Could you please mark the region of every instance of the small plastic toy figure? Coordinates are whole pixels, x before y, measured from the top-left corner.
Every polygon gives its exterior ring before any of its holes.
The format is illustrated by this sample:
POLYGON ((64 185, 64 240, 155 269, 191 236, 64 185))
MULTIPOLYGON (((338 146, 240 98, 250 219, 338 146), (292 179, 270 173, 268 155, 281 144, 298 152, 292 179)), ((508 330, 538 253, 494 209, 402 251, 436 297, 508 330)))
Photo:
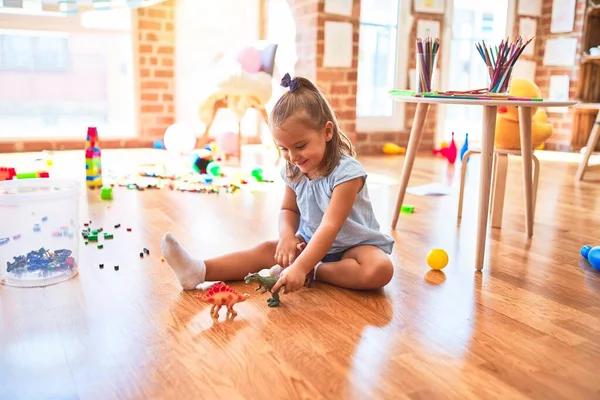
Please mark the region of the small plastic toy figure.
POLYGON ((265 289, 260 293, 263 294, 267 292, 267 291, 271 293, 271 297, 267 301, 269 307, 276 307, 280 305, 279 290, 272 292, 271 291, 272 288, 278 280, 278 277, 268 276, 263 276, 257 273, 249 273, 244 279, 245 283, 258 282, 259 286, 255 290, 265 289))
POLYGON ((113 188, 109 186, 102 186, 101 191, 101 199, 104 200, 112 200, 113 198, 113 188))
POLYGON ((214 320, 218 320, 220 308, 226 305, 227 309, 227 314, 226 318, 234 319, 237 315, 237 313, 233 308, 234 305, 245 300, 251 296, 248 294, 241 294, 222 282, 217 282, 201 294, 196 295, 196 298, 202 302, 212 304, 210 314, 214 320))

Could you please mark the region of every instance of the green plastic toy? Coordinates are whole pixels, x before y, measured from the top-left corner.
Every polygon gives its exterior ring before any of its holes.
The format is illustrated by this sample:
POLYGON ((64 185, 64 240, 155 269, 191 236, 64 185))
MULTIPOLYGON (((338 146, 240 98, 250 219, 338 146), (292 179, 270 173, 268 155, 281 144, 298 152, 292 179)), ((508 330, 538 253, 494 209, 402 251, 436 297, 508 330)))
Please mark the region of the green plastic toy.
POLYGON ((259 182, 263 182, 263 175, 262 177, 263 172, 262 168, 256 168, 252 170, 251 175, 259 182))
POLYGON ((113 198, 113 192, 112 187, 108 186, 103 186, 101 189, 101 191, 100 196, 102 200, 112 200, 113 198))
POLYGON ((402 205, 401 208, 401 212, 406 213, 414 213, 415 207, 414 205, 402 205))
POLYGON ((271 297, 267 301, 269 307, 276 307, 280 305, 279 289, 273 292, 271 290, 279 278, 270 276, 263 276, 257 273, 249 273, 244 279, 245 283, 258 282, 259 286, 255 289, 258 290, 263 289, 262 294, 266 293, 267 291, 271 293, 271 297))
POLYGON ((211 175, 215 177, 217 177, 221 175, 221 166, 217 163, 214 161, 210 161, 206 167, 207 172, 211 175))

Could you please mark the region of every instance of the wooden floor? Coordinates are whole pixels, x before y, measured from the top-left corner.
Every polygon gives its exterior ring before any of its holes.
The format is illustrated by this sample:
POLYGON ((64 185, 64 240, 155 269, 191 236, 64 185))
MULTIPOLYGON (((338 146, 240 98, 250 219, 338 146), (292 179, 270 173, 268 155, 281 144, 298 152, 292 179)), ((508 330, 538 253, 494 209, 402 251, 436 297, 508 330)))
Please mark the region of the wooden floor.
MULTIPOLYGON (((67 282, 41 289, 19 289, 0 285, 0 399, 373 399, 600 399, 600 274, 584 262, 578 252, 583 244, 600 245, 600 174, 590 174, 587 182, 574 183, 577 163, 545 161, 543 155, 533 239, 525 238, 521 162, 511 158, 503 229, 490 231, 484 271, 474 271, 479 158, 470 161, 462 224, 455 222, 460 165, 450 169, 442 158, 418 157, 410 185, 438 182, 451 182, 454 194, 446 196, 406 197, 406 202, 416 205, 416 212, 400 217, 393 257, 396 276, 380 293, 355 292, 317 283, 316 287, 282 297, 281 308, 267 308, 266 296, 254 292, 255 285, 233 282, 233 288, 254 295, 236 308, 239 314, 233 321, 213 323, 208 306, 198 303, 190 292, 182 292, 168 266, 160 260, 159 239, 169 229, 196 254, 205 258, 276 237, 278 207, 283 192, 281 185, 265 184, 265 189, 231 194, 195 194, 164 190, 139 191, 116 188, 110 208, 93 193, 82 198, 81 217, 116 233, 115 239, 102 250, 81 244, 80 275, 67 282), (436 246, 446 249, 451 260, 443 272, 431 272, 424 261, 428 251, 436 246), (131 233, 110 229, 116 223, 134 228, 131 233), (142 246, 151 250, 149 258, 138 257, 142 246), (118 273, 111 267, 120 264, 118 273)), ((402 156, 361 158, 369 173, 369 190, 383 230, 388 232, 402 156)), ((56 170, 81 176, 82 154, 55 158, 56 170)), ((120 152, 104 151, 104 168, 135 159, 120 152)), ((3 166, 11 159, 0 157, 3 166)))

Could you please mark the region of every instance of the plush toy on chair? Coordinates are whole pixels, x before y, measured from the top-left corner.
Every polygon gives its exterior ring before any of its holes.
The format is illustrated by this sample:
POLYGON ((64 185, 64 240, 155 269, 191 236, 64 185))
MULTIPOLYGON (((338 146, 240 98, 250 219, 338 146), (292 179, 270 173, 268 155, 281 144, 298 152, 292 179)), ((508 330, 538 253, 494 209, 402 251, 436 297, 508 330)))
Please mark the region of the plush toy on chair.
MULTIPOLYGON (((499 106, 497 110, 495 141, 495 147, 499 149, 514 150, 521 150, 518 108, 514 106, 499 106)), ((540 108, 532 108, 532 148, 536 148, 543 144, 552 134, 552 125, 548 123, 547 116, 544 110, 540 108)), ((541 91, 535 83, 529 80, 513 78, 508 93, 512 96, 518 97, 537 98, 541 97, 541 91)))

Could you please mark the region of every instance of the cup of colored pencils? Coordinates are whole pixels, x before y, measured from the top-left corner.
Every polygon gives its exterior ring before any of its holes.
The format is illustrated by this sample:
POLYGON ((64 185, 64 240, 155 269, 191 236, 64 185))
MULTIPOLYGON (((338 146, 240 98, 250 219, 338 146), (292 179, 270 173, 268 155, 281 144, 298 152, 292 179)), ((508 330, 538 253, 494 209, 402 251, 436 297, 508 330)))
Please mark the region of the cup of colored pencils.
POLYGON ((488 47, 483 40, 481 43, 476 43, 476 47, 480 55, 485 63, 488 70, 489 83, 488 92, 502 94, 507 94, 509 91, 513 68, 523 51, 533 38, 529 39, 526 43, 519 35, 515 42, 509 42, 510 39, 502 40, 499 46, 492 47, 488 47))
POLYGON ((417 93, 427 93, 432 92, 432 87, 439 48, 439 39, 427 37, 426 39, 417 38, 416 43, 416 85, 415 85, 417 93))

